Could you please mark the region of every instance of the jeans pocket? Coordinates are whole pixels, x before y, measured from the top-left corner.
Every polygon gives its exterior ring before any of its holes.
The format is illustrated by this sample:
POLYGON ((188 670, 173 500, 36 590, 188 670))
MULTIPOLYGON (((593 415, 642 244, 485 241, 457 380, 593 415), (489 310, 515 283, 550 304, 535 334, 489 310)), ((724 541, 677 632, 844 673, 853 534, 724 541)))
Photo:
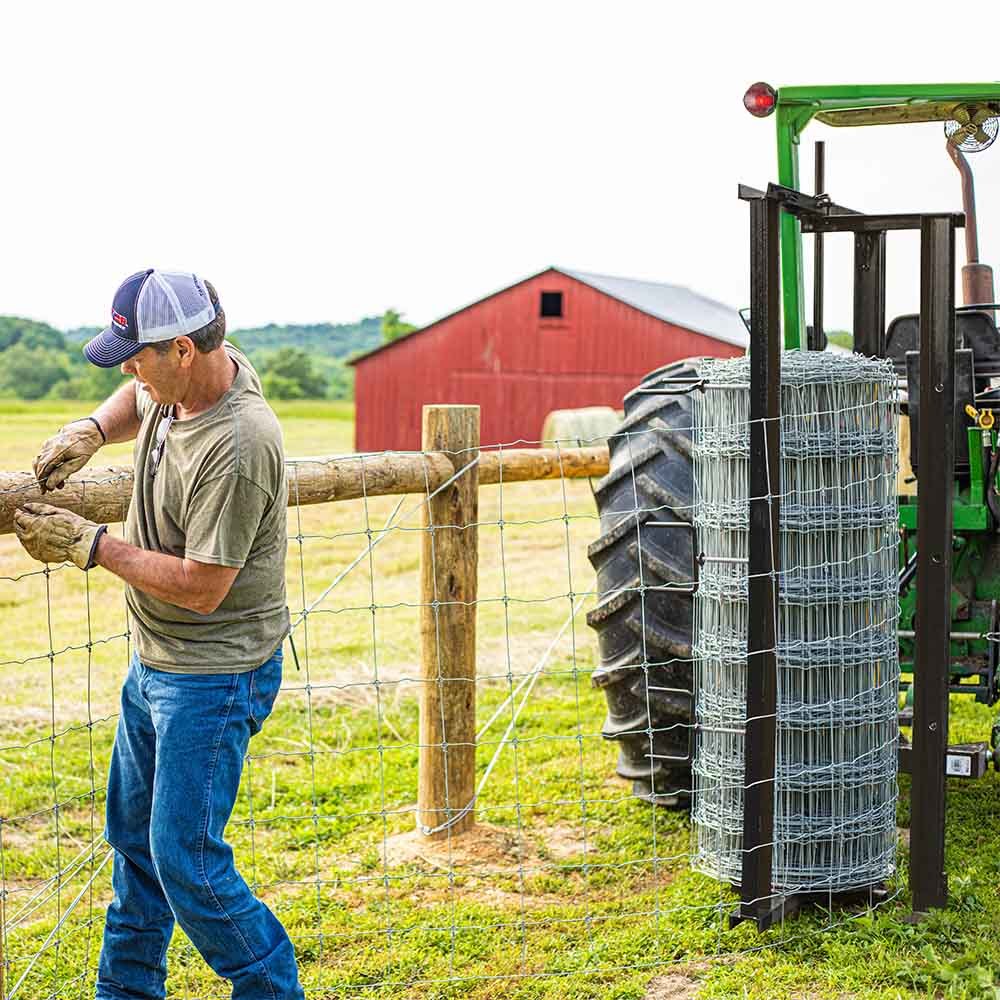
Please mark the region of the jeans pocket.
POLYGON ((250 672, 249 687, 249 713, 251 728, 251 735, 256 735, 261 729, 265 721, 270 714, 281 685, 282 675, 282 652, 280 647, 273 657, 259 667, 250 672))

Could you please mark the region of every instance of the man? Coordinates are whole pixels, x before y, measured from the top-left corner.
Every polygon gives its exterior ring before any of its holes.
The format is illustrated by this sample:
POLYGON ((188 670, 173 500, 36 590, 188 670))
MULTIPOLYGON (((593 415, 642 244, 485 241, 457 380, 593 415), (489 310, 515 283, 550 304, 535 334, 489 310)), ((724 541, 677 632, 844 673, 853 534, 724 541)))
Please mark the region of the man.
POLYGON ((281 645, 289 627, 284 578, 287 499, 280 428, 248 360, 224 340, 226 319, 213 287, 195 275, 147 270, 128 277, 114 296, 111 326, 84 346, 88 361, 134 376, 90 416, 67 425, 43 445, 34 469, 42 491, 59 489, 103 444, 135 439, 134 488, 123 540, 108 535, 106 527, 47 504, 27 503, 14 515, 17 534, 28 553, 45 562, 72 561, 83 570, 99 564, 124 580, 135 649, 122 692, 121 709, 108 779, 105 837, 114 848, 113 901, 108 908, 96 993, 98 1000, 156 1000, 165 996, 166 954, 175 919, 216 973, 232 982, 234 1000, 302 1000, 293 948, 283 927, 238 874, 223 833, 235 802, 248 743, 270 712, 281 681, 281 645))

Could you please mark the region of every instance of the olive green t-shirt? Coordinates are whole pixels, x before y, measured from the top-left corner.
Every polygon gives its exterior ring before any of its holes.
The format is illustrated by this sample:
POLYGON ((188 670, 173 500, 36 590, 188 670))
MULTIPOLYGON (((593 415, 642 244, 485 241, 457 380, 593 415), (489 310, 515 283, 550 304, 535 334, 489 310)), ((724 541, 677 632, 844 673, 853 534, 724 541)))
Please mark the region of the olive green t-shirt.
POLYGON ((206 563, 240 568, 228 594, 214 613, 202 614, 164 602, 131 586, 125 586, 135 648, 141 661, 151 667, 177 673, 221 673, 250 671, 269 659, 288 631, 289 619, 285 593, 286 519, 287 495, 281 430, 277 418, 262 395, 259 378, 245 356, 228 343, 224 347, 239 367, 233 383, 216 405, 188 419, 171 422, 155 477, 150 473, 158 428, 166 411, 153 403, 145 389, 137 385, 136 402, 141 424, 135 446, 134 491, 125 526, 125 540, 141 548, 206 563))

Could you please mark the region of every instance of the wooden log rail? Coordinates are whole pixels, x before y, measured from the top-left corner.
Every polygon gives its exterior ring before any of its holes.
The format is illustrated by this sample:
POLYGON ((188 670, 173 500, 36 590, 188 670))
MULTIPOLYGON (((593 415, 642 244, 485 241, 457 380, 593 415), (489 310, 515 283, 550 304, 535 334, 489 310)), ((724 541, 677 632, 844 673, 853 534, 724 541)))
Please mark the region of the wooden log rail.
MULTIPOLYGON (((416 494, 435 490, 450 479, 465 463, 462 456, 439 452, 333 456, 328 458, 287 460, 289 505, 323 503, 355 499, 365 496, 416 494)), ((42 495, 31 472, 0 473, 0 535, 13 532, 13 512, 24 502, 41 501, 69 509, 100 523, 114 523, 124 521, 132 494, 133 470, 128 467, 90 467, 70 479, 64 489, 42 495)), ((478 470, 479 485, 559 479, 600 477, 608 473, 609 459, 607 446, 579 448, 526 448, 480 452, 478 470)))

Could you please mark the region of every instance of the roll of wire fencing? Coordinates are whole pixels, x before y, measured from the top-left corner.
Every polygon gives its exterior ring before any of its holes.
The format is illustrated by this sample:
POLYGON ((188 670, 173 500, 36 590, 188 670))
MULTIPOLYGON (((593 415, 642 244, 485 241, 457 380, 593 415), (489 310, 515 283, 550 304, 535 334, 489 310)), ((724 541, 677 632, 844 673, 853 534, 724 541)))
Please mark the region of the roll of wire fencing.
MULTIPOLYGON (((778 892, 842 892, 872 887, 894 873, 897 754, 898 610, 896 379, 890 362, 809 351, 787 351, 781 365, 781 441, 777 648, 777 696, 773 883, 778 892)), ((706 360, 699 372, 711 388, 695 395, 694 498, 696 528, 704 561, 695 602, 694 643, 696 702, 695 794, 693 812, 696 869, 733 884, 741 881, 748 605, 750 359, 706 360)))

